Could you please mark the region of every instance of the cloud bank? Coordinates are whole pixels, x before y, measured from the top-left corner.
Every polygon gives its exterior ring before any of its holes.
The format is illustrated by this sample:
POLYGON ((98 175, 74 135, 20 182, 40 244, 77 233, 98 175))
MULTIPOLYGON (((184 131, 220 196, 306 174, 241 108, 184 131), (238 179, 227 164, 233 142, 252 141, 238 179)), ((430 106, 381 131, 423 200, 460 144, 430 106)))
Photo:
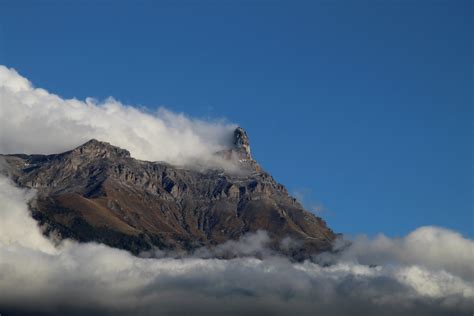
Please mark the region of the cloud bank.
POLYGON ((219 251, 234 251, 242 257, 230 260, 194 258, 175 259, 171 258, 152 259, 135 257, 124 251, 93 243, 81 244, 66 240, 55 247, 41 232, 29 214, 27 202, 34 196, 32 191, 17 188, 4 176, 0 181, 0 294, 0 310, 1 314, 60 315, 68 314, 135 315, 309 315, 450 315, 469 314, 473 312, 474 286, 472 267, 474 242, 446 229, 431 227, 420 228, 400 239, 379 237, 372 240, 362 237, 354 240, 353 246, 341 252, 331 265, 326 266, 311 262, 293 263, 284 258, 269 255, 261 259, 244 256, 260 250, 266 239, 265 233, 258 233, 222 247, 219 251))
POLYGON ((218 158, 214 157, 215 152, 228 148, 231 144, 233 131, 237 125, 227 123, 222 120, 213 122, 190 118, 182 114, 177 114, 161 107, 156 113, 148 113, 110 98, 102 102, 89 98, 84 101, 73 99, 66 100, 41 88, 34 88, 32 84, 13 69, 0 65, 0 153, 52 154, 67 151, 93 138, 127 149, 134 158, 153 161, 164 161, 175 165, 204 164, 219 164, 218 158))
MULTIPOLYGON (((267 249, 268 235, 264 232, 247 235, 239 241, 231 241, 187 258, 151 258, 135 257, 124 251, 93 243, 80 244, 66 239, 57 246, 44 236, 29 212, 28 201, 35 197, 35 191, 16 188, 8 178, 0 177, 0 314, 8 315, 281 315, 471 315, 474 310, 474 242, 453 231, 437 227, 421 227, 404 237, 392 239, 382 235, 372 239, 361 236, 352 240, 350 246, 343 240, 339 253, 314 256, 314 262, 293 263, 267 249), (237 258, 225 260, 212 258, 216 255, 234 254, 237 258)), ((34 88, 30 82, 13 70, 0 65, 0 153, 55 153, 68 150, 94 137, 128 149, 135 158, 184 165, 199 163, 217 163, 213 154, 229 146, 234 125, 223 122, 211 122, 194 119, 162 109, 152 114, 122 104, 114 99, 98 102, 91 99, 84 101, 63 99, 42 89, 34 88)))

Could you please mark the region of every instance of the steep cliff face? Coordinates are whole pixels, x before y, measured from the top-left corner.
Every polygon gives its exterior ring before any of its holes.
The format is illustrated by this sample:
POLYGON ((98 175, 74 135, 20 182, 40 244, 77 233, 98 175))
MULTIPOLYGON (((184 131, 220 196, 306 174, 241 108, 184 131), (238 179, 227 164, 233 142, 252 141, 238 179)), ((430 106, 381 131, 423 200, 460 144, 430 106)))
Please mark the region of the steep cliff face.
POLYGON ((32 215, 44 227, 47 234, 53 233, 60 238, 71 238, 80 241, 93 241, 128 250, 136 254, 152 249, 190 252, 201 247, 209 247, 239 238, 248 232, 267 231, 271 239, 270 248, 298 259, 303 259, 312 254, 330 249, 335 236, 322 219, 308 212, 278 183, 251 158, 248 136, 243 129, 237 128, 234 134, 234 147, 228 151, 217 153, 229 159, 236 158, 244 172, 229 173, 222 170, 210 170, 200 171, 172 166, 166 163, 141 161, 131 158, 128 151, 94 139, 68 152, 54 155, 2 155, 7 167, 3 169, 19 186, 37 189, 38 195, 31 205, 32 215), (289 249, 284 242, 288 236, 294 241, 289 249))

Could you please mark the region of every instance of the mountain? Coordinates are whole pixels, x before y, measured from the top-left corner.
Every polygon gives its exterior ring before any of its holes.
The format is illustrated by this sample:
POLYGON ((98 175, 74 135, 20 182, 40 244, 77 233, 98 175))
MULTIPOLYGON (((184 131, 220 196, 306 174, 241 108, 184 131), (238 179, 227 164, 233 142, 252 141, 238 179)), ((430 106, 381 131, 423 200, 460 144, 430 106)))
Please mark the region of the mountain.
POLYGON ((300 203, 290 196, 284 186, 278 183, 252 158, 248 136, 243 129, 237 128, 234 133, 234 143, 231 149, 216 153, 225 160, 234 161, 239 167, 239 172, 229 172, 222 169, 203 169, 180 167, 161 162, 140 161, 131 157, 128 151, 94 139, 70 151, 52 155, 0 155, 7 167, 3 169, 18 186, 37 189, 37 196, 30 204, 32 215, 44 229, 45 234, 62 239, 69 238, 83 242, 94 241, 130 251, 135 254, 154 249, 188 253, 202 247, 210 247, 232 240, 236 240, 248 233, 263 230, 267 232, 271 240, 269 248, 299 260, 307 258, 312 254, 331 249, 331 243, 336 237, 322 219, 305 210, 300 203), (292 247, 288 247, 288 240, 292 240, 292 247))

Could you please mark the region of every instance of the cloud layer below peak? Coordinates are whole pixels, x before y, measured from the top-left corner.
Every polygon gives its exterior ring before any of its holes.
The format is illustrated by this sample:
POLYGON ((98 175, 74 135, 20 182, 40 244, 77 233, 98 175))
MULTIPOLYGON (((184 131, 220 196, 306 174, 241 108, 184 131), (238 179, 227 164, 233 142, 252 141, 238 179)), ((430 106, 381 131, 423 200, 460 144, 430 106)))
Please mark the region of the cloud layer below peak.
POLYGON ((284 258, 270 254, 261 259, 247 256, 263 245, 265 235, 261 233, 247 236, 241 241, 226 245, 225 251, 235 251, 241 256, 231 260, 194 257, 188 258, 143 258, 135 257, 124 251, 93 243, 81 244, 66 240, 56 248, 43 234, 29 215, 27 201, 34 196, 33 192, 16 188, 9 180, 3 177, 0 182, 0 309, 4 314, 57 315, 71 314, 130 315, 291 315, 456 315, 473 313, 474 281, 472 273, 474 242, 452 231, 435 227, 423 227, 402 238, 394 239, 382 236, 372 239, 361 237, 354 240, 351 247, 330 258, 316 257, 316 260, 332 260, 331 265, 321 265, 313 262, 293 263, 284 258))

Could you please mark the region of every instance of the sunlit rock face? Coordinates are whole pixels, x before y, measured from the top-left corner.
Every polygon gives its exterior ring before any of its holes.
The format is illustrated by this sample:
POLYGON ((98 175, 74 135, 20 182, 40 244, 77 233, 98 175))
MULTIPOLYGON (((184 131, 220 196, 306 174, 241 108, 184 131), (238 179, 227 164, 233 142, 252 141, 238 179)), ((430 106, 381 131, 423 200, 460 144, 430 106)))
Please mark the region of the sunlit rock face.
POLYGON ((166 163, 141 161, 131 157, 128 151, 97 140, 92 140, 68 152, 52 155, 3 155, 7 168, 3 169, 21 187, 35 188, 38 193, 36 199, 30 203, 33 216, 45 229, 45 234, 53 235, 61 239, 70 238, 84 242, 93 241, 128 250, 135 254, 156 249, 184 254, 193 253, 196 249, 209 248, 230 240, 236 240, 250 232, 266 231, 270 237, 268 247, 276 252, 284 254, 298 260, 309 258, 313 254, 331 249, 331 243, 336 237, 322 219, 306 211, 295 199, 290 196, 284 186, 278 183, 251 158, 248 134, 240 127, 234 131, 233 148, 215 154, 235 162, 242 172, 228 172, 222 169, 209 169, 203 170, 174 166, 166 163))

